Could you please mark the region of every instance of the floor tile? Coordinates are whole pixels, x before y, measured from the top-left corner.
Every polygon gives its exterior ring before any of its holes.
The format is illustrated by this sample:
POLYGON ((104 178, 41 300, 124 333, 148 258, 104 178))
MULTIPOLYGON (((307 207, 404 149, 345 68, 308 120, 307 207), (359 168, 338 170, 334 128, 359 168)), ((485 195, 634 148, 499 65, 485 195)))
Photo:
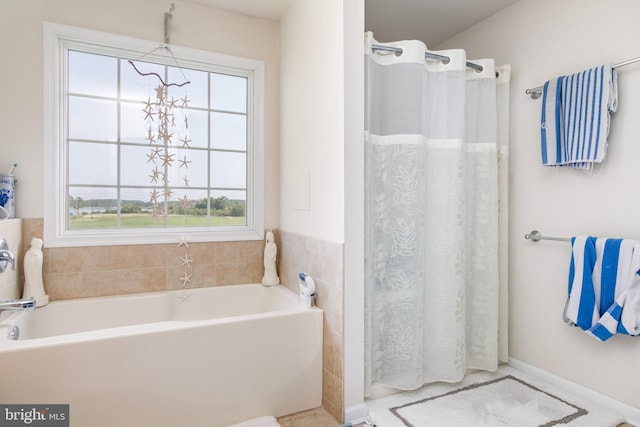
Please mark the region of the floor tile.
POLYGON ((335 427, 341 424, 322 408, 317 408, 311 410, 298 413, 279 418, 278 421, 282 427, 335 427))

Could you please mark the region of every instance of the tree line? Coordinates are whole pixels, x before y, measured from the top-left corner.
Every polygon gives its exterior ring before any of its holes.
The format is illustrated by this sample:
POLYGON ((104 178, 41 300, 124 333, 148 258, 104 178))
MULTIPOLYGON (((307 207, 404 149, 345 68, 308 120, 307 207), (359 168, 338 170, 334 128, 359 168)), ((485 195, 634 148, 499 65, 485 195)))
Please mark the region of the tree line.
MULTIPOLYGON (((218 216, 241 217, 245 216, 246 210, 246 204, 244 200, 235 200, 229 199, 225 196, 221 196, 216 198, 205 198, 194 202, 192 201, 185 205, 182 201, 171 201, 167 203, 168 214, 203 216, 207 215, 208 207, 211 216, 218 216)), ((86 200, 81 197, 69 197, 69 208, 78 215, 81 209, 90 207, 100 209, 101 212, 117 214, 117 199, 92 199, 86 200)), ((156 211, 162 208, 147 202, 136 200, 122 200, 120 210, 121 214, 130 214, 156 211)))

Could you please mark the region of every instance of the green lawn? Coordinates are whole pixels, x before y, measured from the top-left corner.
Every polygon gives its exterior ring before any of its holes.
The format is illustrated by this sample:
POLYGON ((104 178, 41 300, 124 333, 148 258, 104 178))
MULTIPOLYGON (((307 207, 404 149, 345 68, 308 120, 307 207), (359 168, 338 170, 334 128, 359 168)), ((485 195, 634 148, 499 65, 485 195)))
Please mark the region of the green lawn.
MULTIPOLYGON (((245 225, 246 221, 245 217, 211 217, 209 224, 206 216, 200 216, 168 215, 168 227, 184 227, 223 226, 240 226, 245 225)), ((94 214, 73 215, 68 223, 71 230, 86 229, 93 229, 116 228, 116 214, 94 214)), ((164 227, 164 218, 161 216, 153 216, 149 214, 123 214, 121 217, 121 228, 141 228, 164 227)))

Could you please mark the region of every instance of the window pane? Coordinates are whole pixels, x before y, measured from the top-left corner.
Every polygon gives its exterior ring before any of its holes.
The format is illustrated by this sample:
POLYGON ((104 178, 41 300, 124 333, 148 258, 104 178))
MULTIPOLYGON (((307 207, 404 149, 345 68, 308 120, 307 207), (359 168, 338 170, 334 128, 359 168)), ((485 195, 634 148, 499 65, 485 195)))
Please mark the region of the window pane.
POLYGON ((168 227, 205 227, 209 225, 206 208, 206 190, 179 190, 177 193, 177 198, 169 204, 168 211, 168 227))
POLYGON ((121 227, 126 228, 143 228, 164 227, 164 218, 160 210, 154 208, 149 201, 149 195, 152 190, 148 188, 123 188, 121 191, 121 212, 120 219, 121 227))
POLYGON ((176 188, 199 187, 207 188, 208 152, 205 150, 197 150, 177 149, 172 152, 175 154, 174 161, 171 168, 169 168, 168 173, 169 185, 176 188))
POLYGON ((189 69, 179 69, 175 67, 168 67, 168 82, 179 84, 189 81, 190 83, 183 86, 170 86, 168 92, 168 99, 174 98, 177 102, 177 107, 183 107, 183 101, 186 96, 187 102, 186 106, 190 108, 207 108, 208 104, 208 100, 207 96, 208 90, 208 72, 200 71, 189 69))
POLYGON ((127 186, 133 185, 138 186, 144 186, 157 185, 162 182, 162 164, 157 154, 154 154, 152 148, 148 146, 127 146, 123 145, 121 148, 121 184, 127 186), (151 157, 157 161, 155 163, 149 159, 151 157))
POLYGON ((246 225, 246 192, 242 191, 214 191, 210 200, 211 218, 212 225, 219 226, 239 226, 246 225))
POLYGON ((121 196, 122 204, 129 204, 138 205, 142 206, 142 210, 149 209, 149 195, 152 188, 148 187, 134 188, 121 188, 121 196))
POLYGON ((213 149, 224 149, 245 151, 247 135, 246 130, 246 116, 242 115, 225 113, 214 113, 211 114, 211 144, 213 149))
POLYGON ((117 141, 117 103, 114 101, 107 101, 69 96, 69 138, 78 139, 85 139, 103 141, 117 141))
POLYGON ((73 230, 84 229, 103 229, 116 227, 116 205, 117 194, 115 188, 70 187, 69 190, 68 219, 69 229, 73 230))
POLYGON ((76 142, 69 142, 69 185, 117 185, 117 146, 112 144, 107 144, 76 142))
POLYGON ((100 55, 73 51, 69 51, 68 59, 69 75, 69 79, 68 84, 70 93, 109 97, 114 98, 117 96, 117 58, 100 55))
MULTIPOLYGON (((186 132, 188 142, 187 143, 189 147, 208 148, 208 113, 204 111, 188 110, 186 119, 188 127, 184 128, 186 132)), ((184 136, 180 136, 183 138, 179 141, 181 148, 184 144, 184 136)), ((183 117, 181 124, 185 124, 183 117)))
POLYGON ((211 152, 211 186, 217 188, 238 188, 242 189, 246 188, 246 155, 242 153, 218 152, 211 152))
POLYGON ((233 76, 223 74, 211 73, 211 108, 216 110, 245 113, 247 112, 247 79, 243 77, 233 76))
MULTIPOLYGON (((140 75, 128 61, 123 59, 121 62, 121 98, 128 100, 147 101, 150 97, 153 101, 155 97, 155 89, 161 83, 154 75, 146 76, 140 75)), ((134 65, 143 73, 156 73, 164 77, 164 66, 147 62, 133 61, 134 65)))
POLYGON ((148 143, 145 121, 147 115, 144 110, 145 104, 139 103, 129 103, 121 102, 121 134, 120 139, 124 142, 148 143))

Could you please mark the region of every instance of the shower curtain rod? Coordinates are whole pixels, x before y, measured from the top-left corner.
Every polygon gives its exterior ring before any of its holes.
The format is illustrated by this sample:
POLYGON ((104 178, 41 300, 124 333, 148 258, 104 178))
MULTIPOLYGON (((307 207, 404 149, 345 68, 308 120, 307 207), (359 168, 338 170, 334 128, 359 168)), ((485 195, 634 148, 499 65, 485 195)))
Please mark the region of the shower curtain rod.
MULTIPOLYGON (((544 86, 540 86, 534 88, 526 89, 525 92, 527 94, 533 99, 539 98, 542 94, 544 86)), ((632 59, 615 64, 610 67, 615 70, 616 68, 624 66, 640 61, 640 57, 632 59)))
MULTIPOLYGON (((398 47, 392 47, 380 45, 371 45, 373 51, 377 50, 397 53, 402 55, 403 49, 398 47)), ((451 59, 447 56, 441 55, 429 52, 425 52, 425 58, 432 59, 440 61, 446 65, 451 59)), ((484 68, 480 65, 466 61, 466 67, 474 70, 478 72, 482 72, 484 68)))

